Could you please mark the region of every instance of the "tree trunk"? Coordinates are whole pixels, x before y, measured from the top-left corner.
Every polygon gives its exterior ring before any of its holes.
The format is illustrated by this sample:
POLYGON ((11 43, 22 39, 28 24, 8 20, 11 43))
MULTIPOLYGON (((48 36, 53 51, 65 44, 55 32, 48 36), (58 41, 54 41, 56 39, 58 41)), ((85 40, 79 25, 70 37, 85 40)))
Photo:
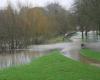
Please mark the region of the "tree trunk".
POLYGON ((85 32, 86 42, 88 38, 88 33, 87 26, 85 32))
POLYGON ((81 27, 82 39, 83 41, 84 39, 84 29, 85 28, 81 27))

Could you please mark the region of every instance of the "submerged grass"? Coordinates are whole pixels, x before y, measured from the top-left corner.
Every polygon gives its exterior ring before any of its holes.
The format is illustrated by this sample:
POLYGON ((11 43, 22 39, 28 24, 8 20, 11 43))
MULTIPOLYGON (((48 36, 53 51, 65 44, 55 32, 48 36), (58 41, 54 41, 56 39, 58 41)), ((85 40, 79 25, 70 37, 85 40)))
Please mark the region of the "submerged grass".
POLYGON ((45 56, 41 57, 38 59, 33 61, 32 63, 25 65, 17 67, 14 67, 6 69, 0 70, 0 80, 100 80, 100 68, 98 68, 91 66, 83 64, 79 62, 74 61, 61 55, 59 51, 54 51, 49 54, 45 56))
POLYGON ((85 56, 89 58, 90 58, 100 61, 100 52, 95 51, 90 49, 82 49, 80 53, 85 56))
POLYGON ((64 40, 64 36, 57 36, 59 37, 52 38, 46 42, 49 43, 53 43, 64 42, 68 42, 72 41, 68 38, 65 38, 64 40))

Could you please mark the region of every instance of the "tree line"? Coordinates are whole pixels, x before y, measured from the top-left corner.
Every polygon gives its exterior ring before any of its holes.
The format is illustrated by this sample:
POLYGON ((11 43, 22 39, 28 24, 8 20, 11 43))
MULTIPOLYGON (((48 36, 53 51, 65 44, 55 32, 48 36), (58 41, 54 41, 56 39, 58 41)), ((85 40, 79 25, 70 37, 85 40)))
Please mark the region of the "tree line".
POLYGON ((5 50, 20 49, 25 48, 30 45, 43 43, 50 38, 53 37, 60 35, 64 35, 66 32, 75 30, 74 23, 71 22, 74 20, 74 16, 70 12, 66 10, 61 6, 57 3, 52 3, 44 7, 35 7, 33 8, 29 6, 22 6, 20 7, 20 11, 14 10, 11 4, 8 5, 5 9, 1 10, 0 11, 0 51, 5 50))
POLYGON ((74 13, 77 18, 77 25, 80 26, 80 29, 82 33, 82 38, 84 38, 83 32, 85 31, 85 35, 87 39, 88 37, 88 31, 89 31, 91 30, 96 32, 94 33, 98 36, 96 38, 98 39, 99 34, 100 36, 100 3, 99 5, 100 1, 100 0, 75 0, 74 7, 74 13))

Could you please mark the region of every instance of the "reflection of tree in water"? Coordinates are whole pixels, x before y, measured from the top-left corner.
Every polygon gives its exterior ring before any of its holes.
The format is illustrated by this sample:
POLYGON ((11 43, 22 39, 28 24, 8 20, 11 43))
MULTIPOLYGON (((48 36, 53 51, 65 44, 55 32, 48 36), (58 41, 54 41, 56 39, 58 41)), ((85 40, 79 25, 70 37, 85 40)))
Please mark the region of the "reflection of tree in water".
POLYGON ((32 60, 40 56, 42 56, 42 53, 35 52, 31 51, 26 51, 28 50, 24 51, 13 51, 13 54, 9 53, 4 53, 0 54, 0 68, 11 67, 9 66, 14 66, 22 64, 25 64, 31 62, 31 60, 32 60))

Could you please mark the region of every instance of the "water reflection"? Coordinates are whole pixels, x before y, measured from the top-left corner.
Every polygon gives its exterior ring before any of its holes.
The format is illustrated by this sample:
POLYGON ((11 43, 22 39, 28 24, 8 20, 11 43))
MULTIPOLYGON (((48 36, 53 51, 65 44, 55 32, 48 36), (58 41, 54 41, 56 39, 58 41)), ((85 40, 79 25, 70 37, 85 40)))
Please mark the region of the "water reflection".
POLYGON ((19 64, 23 64, 31 62, 31 60, 41 56, 46 53, 42 52, 40 54, 40 52, 26 51, 14 51, 14 53, 4 53, 0 54, 0 68, 4 68, 12 66, 15 66, 19 64))

